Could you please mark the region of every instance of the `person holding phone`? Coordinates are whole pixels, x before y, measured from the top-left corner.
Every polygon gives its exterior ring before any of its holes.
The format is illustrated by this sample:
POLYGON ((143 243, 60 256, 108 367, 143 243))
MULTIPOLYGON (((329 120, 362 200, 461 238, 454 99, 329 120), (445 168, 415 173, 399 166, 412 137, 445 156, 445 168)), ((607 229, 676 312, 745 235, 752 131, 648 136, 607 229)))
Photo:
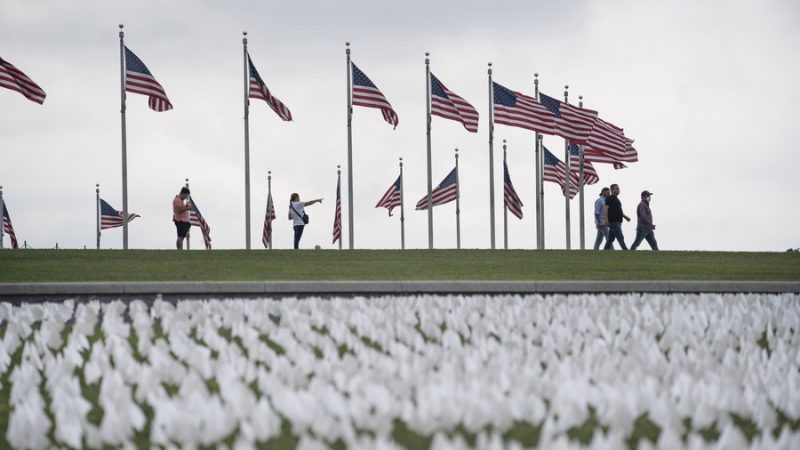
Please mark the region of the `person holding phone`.
POLYGON ((301 201, 298 193, 292 193, 290 199, 290 206, 288 215, 288 219, 293 221, 294 235, 294 249, 298 249, 300 240, 302 236, 305 225, 308 223, 308 217, 304 209, 307 206, 322 202, 322 198, 317 199, 306 202, 301 201))
POLYGON ((190 211, 192 207, 191 202, 189 199, 190 191, 187 187, 182 187, 181 191, 173 200, 173 222, 175 223, 177 234, 176 248, 179 250, 183 250, 183 242, 190 228, 190 211))

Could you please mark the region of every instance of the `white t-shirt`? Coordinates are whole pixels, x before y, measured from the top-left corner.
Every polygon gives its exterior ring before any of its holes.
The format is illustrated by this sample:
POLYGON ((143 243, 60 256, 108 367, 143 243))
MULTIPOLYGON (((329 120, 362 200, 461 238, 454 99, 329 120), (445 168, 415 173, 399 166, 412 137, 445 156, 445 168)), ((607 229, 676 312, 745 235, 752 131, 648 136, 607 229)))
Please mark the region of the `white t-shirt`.
POLYGON ((297 202, 291 202, 291 206, 289 210, 291 216, 293 221, 293 225, 305 225, 302 218, 303 214, 305 213, 304 208, 304 202, 299 201, 297 202))

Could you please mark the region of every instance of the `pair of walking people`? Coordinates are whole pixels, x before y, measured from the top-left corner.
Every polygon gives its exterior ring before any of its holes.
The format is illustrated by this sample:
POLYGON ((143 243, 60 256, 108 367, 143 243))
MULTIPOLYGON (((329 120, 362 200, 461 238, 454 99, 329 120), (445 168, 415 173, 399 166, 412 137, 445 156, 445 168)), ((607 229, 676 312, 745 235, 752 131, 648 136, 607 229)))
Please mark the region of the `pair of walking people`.
MULTIPOLYGON (((628 250, 622 230, 622 220, 630 221, 629 217, 624 214, 621 202, 618 197, 620 190, 618 184, 613 184, 608 188, 603 188, 595 204, 594 213, 597 232, 594 249, 598 250, 603 241, 606 241, 604 250, 614 250, 613 244, 616 239, 621 249, 628 250)), ((641 200, 637 208, 637 220, 636 237, 630 249, 635 251, 643 240, 647 241, 653 251, 659 249, 654 235, 655 225, 653 224, 652 213, 649 206, 651 199, 652 193, 646 190, 641 193, 641 200)))

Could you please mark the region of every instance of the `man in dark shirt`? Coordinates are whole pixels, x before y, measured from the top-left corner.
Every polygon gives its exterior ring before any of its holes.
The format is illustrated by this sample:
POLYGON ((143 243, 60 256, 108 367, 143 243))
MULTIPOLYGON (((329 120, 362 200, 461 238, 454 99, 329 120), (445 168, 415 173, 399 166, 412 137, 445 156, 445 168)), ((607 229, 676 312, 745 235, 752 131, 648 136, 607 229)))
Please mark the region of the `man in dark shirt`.
POLYGON ((649 205, 651 200, 652 193, 646 190, 641 193, 641 201, 637 208, 637 222, 636 237, 630 249, 634 250, 639 246, 643 239, 646 239, 652 250, 658 251, 658 245, 654 235, 655 226, 653 222, 651 210, 649 205))
POLYGON ((623 212, 620 200, 618 198, 620 191, 620 187, 616 184, 610 185, 611 195, 606 198, 606 203, 604 212, 606 217, 606 222, 609 226, 609 236, 604 247, 605 250, 613 250, 613 242, 616 239, 622 249, 627 250, 628 248, 625 243, 621 227, 623 217, 627 222, 631 219, 623 212))

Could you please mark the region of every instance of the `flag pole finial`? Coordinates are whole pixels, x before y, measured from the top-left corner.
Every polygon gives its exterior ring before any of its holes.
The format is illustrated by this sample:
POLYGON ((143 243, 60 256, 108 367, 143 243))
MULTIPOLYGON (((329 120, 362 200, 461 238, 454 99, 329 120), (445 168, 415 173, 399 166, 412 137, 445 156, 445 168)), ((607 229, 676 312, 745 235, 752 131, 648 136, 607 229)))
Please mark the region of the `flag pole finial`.
POLYGON ((403 157, 399 157, 399 165, 402 169, 403 165, 403 157))
POLYGON ((538 73, 534 73, 534 84, 537 88, 538 87, 539 81, 538 77, 538 73))
POLYGON ((242 33, 243 37, 242 41, 246 46, 247 42, 247 31, 243 31, 242 33))
POLYGON ((346 54, 349 55, 350 53, 350 42, 347 42, 345 43, 346 47, 346 54))
POLYGON ((99 184, 96 184, 96 192, 99 193, 99 184))
POLYGON ((123 24, 119 24, 119 29, 120 29, 119 33, 119 37, 121 38, 124 37, 124 32, 123 30, 124 26, 123 24))

